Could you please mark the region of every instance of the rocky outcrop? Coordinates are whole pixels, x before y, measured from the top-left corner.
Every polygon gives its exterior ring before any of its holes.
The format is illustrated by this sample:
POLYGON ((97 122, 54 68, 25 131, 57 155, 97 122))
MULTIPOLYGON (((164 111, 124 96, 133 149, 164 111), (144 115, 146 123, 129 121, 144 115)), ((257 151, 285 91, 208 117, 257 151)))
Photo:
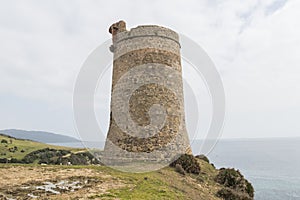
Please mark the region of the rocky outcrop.
POLYGON ((218 174, 215 178, 215 181, 220 184, 226 187, 219 191, 217 195, 225 199, 235 200, 244 200, 253 199, 254 195, 254 189, 251 183, 247 180, 244 177, 239 171, 232 168, 230 169, 221 168, 218 174))

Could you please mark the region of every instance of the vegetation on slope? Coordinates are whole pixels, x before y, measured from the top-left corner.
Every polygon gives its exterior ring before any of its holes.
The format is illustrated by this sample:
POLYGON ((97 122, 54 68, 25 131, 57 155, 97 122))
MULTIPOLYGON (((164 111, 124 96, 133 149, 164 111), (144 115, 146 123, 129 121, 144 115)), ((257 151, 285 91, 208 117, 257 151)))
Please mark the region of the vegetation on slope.
POLYGON ((57 164, 66 164, 73 161, 75 165, 76 164, 93 164, 88 161, 92 159, 90 154, 87 152, 85 152, 81 149, 77 149, 65 147, 50 145, 29 140, 18 139, 8 136, 0 135, 0 163, 22 163, 27 164, 34 163, 57 164))
POLYGON ((201 156, 183 155, 168 167, 157 171, 146 173, 125 173, 100 165, 90 165, 82 166, 82 164, 99 164, 91 162, 93 158, 91 155, 81 149, 75 149, 53 146, 26 140, 20 140, 0 135, 0 159, 14 159, 23 163, 32 163, 27 165, 19 164, 0 164, 0 173, 3 174, 0 178, 0 199, 7 199, 12 198, 19 199, 28 198, 28 195, 38 197, 49 199, 146 199, 203 199, 212 200, 216 199, 235 200, 252 200, 254 195, 254 190, 251 184, 244 178, 240 172, 233 169, 222 169, 218 170, 209 162, 208 158, 202 155, 201 156), (51 190, 57 190, 55 194, 48 191, 40 191, 41 188, 46 188, 45 183, 54 185, 51 190), (75 189, 69 190, 64 186, 60 186, 61 182, 68 183, 72 185, 75 189), (69 161, 72 165, 59 166, 56 164, 67 164, 69 161), (48 165, 46 166, 37 165, 43 163, 48 165))
POLYGON ((187 175, 184 176, 176 172, 173 168, 167 167, 158 171, 143 173, 126 173, 115 170, 105 166, 98 166, 94 165, 84 166, 66 166, 50 165, 46 166, 36 165, 4 164, 0 164, 0 173, 5 172, 5 176, 0 177, 0 197, 12 198, 17 199, 27 198, 29 194, 41 197, 41 199, 126 199, 130 200, 151 199, 179 199, 184 200, 193 199, 197 200, 202 199, 214 200, 221 199, 216 196, 217 191, 223 187, 213 181, 213 174, 202 174, 193 176, 187 175), (71 181, 82 182, 78 185, 83 185, 82 181, 87 182, 88 186, 72 191, 61 190, 54 188, 52 189, 61 192, 58 194, 38 190, 37 187, 44 185, 45 182, 56 183, 63 181, 71 181), (209 179, 211 182, 202 181, 202 179, 209 179), (203 178, 197 179, 198 176, 203 178))
POLYGON ((13 137, 2 135, 0 133, 0 158, 10 158, 21 159, 27 154, 40 149, 47 148, 61 149, 68 150, 73 150, 72 148, 64 147, 60 147, 37 142, 29 140, 17 139, 13 137))
POLYGON ((231 199, 241 199, 248 200, 253 198, 254 196, 254 189, 250 182, 248 182, 238 170, 232 169, 227 169, 223 168, 219 170, 219 174, 215 177, 215 181, 227 187, 219 191, 217 195, 221 197, 226 198, 231 197, 231 199))

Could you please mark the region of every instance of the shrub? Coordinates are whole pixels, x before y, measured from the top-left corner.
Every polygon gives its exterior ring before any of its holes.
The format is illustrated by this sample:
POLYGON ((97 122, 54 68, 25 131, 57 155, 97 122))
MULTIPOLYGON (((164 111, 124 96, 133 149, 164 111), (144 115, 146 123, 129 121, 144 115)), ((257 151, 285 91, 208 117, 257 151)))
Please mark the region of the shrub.
POLYGON ((196 158, 206 161, 208 163, 210 163, 209 159, 204 155, 203 154, 195 156, 196 158))
POLYGON ((239 172, 234 169, 220 169, 220 171, 218 175, 216 177, 216 182, 217 182, 227 187, 232 187, 232 188, 238 185, 239 181, 240 181, 240 177, 242 176, 239 172))
POLYGON ((200 166, 197 160, 193 155, 187 154, 183 154, 176 160, 169 165, 172 167, 176 167, 176 164, 178 164, 182 166, 182 167, 187 173, 200 174, 200 166))
POLYGON ((8 144, 8 141, 4 139, 2 139, 1 142, 3 144, 8 144))
POLYGON ((74 154, 72 153, 69 157, 63 158, 68 160, 67 161, 72 163, 74 165, 83 165, 96 164, 100 164, 100 163, 96 158, 95 159, 93 155, 88 152, 83 152, 74 154))
POLYGON ((8 161, 11 163, 22 163, 22 161, 15 158, 12 158, 8 161))
POLYGON ((53 164, 57 164, 57 162, 58 158, 72 152, 65 150, 59 150, 47 148, 44 149, 42 149, 34 151, 26 155, 22 160, 25 163, 30 164, 28 163, 32 163, 36 160, 39 160, 39 163, 53 164))
POLYGON ((222 189, 217 192, 217 196, 226 200, 251 200, 254 198, 252 198, 247 194, 235 191, 235 190, 228 188, 224 188, 222 189))
POLYGON ((59 150, 47 148, 43 149, 42 149, 34 151, 24 156, 22 160, 23 163, 33 163, 37 160, 40 165, 41 163, 48 164, 52 164, 57 165, 62 164, 67 165, 65 164, 71 163, 74 165, 82 165, 97 164, 101 164, 93 155, 88 152, 82 152, 74 154, 67 150, 59 150), (69 154, 71 155, 67 156, 65 156, 69 154))
POLYGON ((250 182, 248 182, 238 170, 232 169, 226 169, 222 168, 221 170, 220 168, 219 174, 215 177, 215 181, 231 189, 233 189, 239 192, 245 193, 249 195, 250 197, 254 197, 254 189, 250 182))
POLYGON ((254 197, 254 188, 251 183, 246 180, 246 191, 249 195, 250 197, 254 197))

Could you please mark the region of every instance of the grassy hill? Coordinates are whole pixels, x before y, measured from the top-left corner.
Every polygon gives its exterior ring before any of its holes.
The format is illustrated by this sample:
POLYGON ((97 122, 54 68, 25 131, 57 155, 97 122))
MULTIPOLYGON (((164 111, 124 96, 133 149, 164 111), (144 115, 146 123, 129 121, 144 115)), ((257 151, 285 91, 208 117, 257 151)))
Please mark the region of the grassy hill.
POLYGON ((199 159, 202 171, 199 175, 188 174, 184 175, 177 172, 176 169, 169 167, 156 171, 147 173, 126 173, 115 170, 105 166, 50 166, 32 165, 0 164, 0 172, 2 175, 0 178, 0 198, 27 199, 29 195, 43 199, 89 199, 106 200, 110 199, 131 200, 142 200, 163 199, 168 200, 172 199, 185 200, 200 200, 198 199, 213 200, 227 199, 236 200, 252 200, 247 196, 238 196, 223 198, 217 196, 218 192, 228 188, 223 185, 215 182, 215 178, 219 172, 212 165, 199 159), (76 182, 76 189, 66 189, 72 187, 76 182), (47 184, 52 185, 51 190, 46 188, 47 184), (64 185, 60 184, 64 181, 64 185))
MULTIPOLYGON (((214 200, 220 199, 243 200, 253 200, 253 188, 244 178, 239 172, 233 169, 217 169, 210 163, 206 157, 194 157, 190 155, 183 156, 183 160, 177 159, 179 164, 156 171, 145 173, 124 173, 99 164, 95 165, 39 165, 37 161, 30 164, 18 164, 12 163, 0 164, 0 199, 31 199, 35 198, 44 199, 144 199, 193 199, 197 200, 201 199, 214 200), (198 170, 189 172, 189 169, 196 167, 198 170)), ((33 155, 34 159, 44 159, 45 154, 51 160, 60 156, 48 153, 65 151, 69 154, 64 154, 63 158, 67 157, 72 158, 76 161, 87 157, 84 153, 82 149, 73 149, 65 147, 60 147, 26 140, 22 140, 0 135, 0 158, 15 158, 20 160, 28 157, 28 155, 33 155)), ((48 162, 48 160, 42 162, 48 162)))
POLYGON ((58 146, 50 145, 29 140, 26 140, 18 139, 0 134, 0 158, 13 158, 20 159, 24 158, 24 156, 34 151, 46 148, 56 149, 60 149, 76 151, 80 149, 73 149, 71 148, 58 146))

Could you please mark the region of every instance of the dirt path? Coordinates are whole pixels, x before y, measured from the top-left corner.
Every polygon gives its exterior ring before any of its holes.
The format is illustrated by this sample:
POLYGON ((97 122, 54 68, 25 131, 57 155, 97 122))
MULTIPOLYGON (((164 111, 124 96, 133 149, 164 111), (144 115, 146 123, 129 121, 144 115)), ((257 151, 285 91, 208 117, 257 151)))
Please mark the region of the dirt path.
POLYGON ((122 181, 102 172, 101 171, 87 168, 61 168, 58 166, 12 166, 8 167, 0 168, 0 199, 100 199, 101 195, 107 193, 107 190, 121 188, 126 185, 122 181))

